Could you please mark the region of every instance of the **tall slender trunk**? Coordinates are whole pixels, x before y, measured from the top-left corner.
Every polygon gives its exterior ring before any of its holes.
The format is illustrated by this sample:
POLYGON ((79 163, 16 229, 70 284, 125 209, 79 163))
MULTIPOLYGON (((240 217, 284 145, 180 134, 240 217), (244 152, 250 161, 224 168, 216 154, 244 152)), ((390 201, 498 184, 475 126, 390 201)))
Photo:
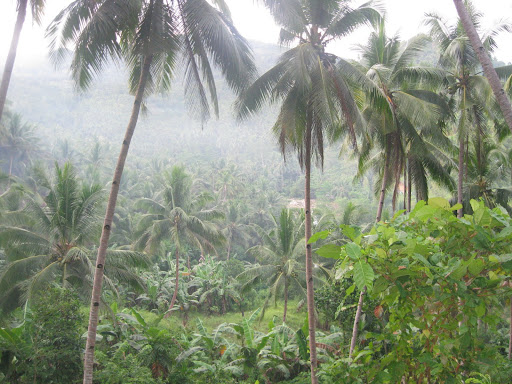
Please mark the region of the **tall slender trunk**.
POLYGON ((386 189, 386 185, 388 180, 388 176, 389 172, 388 173, 389 163, 389 155, 385 154, 386 157, 384 166, 382 182, 380 194, 376 219, 377 223, 381 220, 384 202, 386 189))
POLYGON ((407 182, 408 186, 407 207, 407 211, 410 212, 411 212, 412 189, 412 185, 411 170, 412 166, 411 165, 410 159, 409 158, 407 162, 408 172, 408 178, 407 182))
MULTIPOLYGON (((463 187, 464 165, 464 147, 465 143, 464 136, 462 133, 459 139, 459 145, 458 176, 458 186, 457 203, 462 205, 463 197, 463 187)), ((457 217, 460 218, 463 216, 463 208, 460 208, 457 212, 457 217)))
POLYGON ((10 178, 12 175, 12 171, 13 165, 14 155, 11 155, 10 157, 9 170, 9 174, 8 174, 10 178))
POLYGON ((311 167, 312 125, 309 117, 306 129, 305 152, 305 230, 306 252, 306 272, 307 300, 309 331, 310 357, 311 367, 311 384, 317 384, 318 382, 316 375, 317 365, 316 338, 315 331, 316 326, 314 297, 313 276, 312 249, 308 242, 311 236, 311 197, 310 193, 311 173, 311 167))
POLYGON ((175 304, 177 297, 178 290, 179 286, 179 250, 177 246, 176 251, 176 262, 175 283, 175 287, 174 291, 169 308, 168 307, 168 312, 165 317, 169 316, 171 312, 170 312, 173 308, 175 304))
POLYGON ((63 270, 62 287, 65 288, 67 287, 66 281, 67 283, 67 263, 64 263, 63 266, 63 270))
POLYGON ((9 175, 8 182, 8 189, 11 185, 12 177, 12 171, 13 165, 14 155, 11 155, 10 158, 9 168, 9 172, 8 177, 9 175))
POLYGON ((509 360, 512 359, 512 296, 510 299, 510 309, 509 332, 509 343, 508 358, 509 360))
POLYGON ((137 122, 144 93, 150 70, 150 66, 153 58, 152 55, 145 57, 134 102, 129 123, 127 127, 115 170, 108 202, 97 256, 92 293, 88 330, 84 361, 84 373, 83 384, 92 384, 93 376, 94 352, 96 337, 96 331, 98 322, 99 308, 106 255, 111 229, 114 214, 122 175, 130 144, 137 122))
POLYGON ((408 168, 407 167, 407 162, 408 164, 407 158, 405 158, 404 162, 404 166, 403 185, 403 208, 406 212, 407 210, 407 196, 408 192, 407 177, 407 172, 408 168))
POLYGON ((284 306, 283 319, 283 323, 287 322, 286 321, 287 310, 288 298, 288 281, 286 277, 285 276, 284 287, 284 306))
POLYGON ((232 236, 230 236, 228 240, 227 255, 227 260, 231 259, 230 258, 231 247, 232 241, 232 236))
POLYGON ((25 19, 26 13, 27 4, 28 0, 19 0, 18 7, 18 14, 14 30, 8 55, 5 63, 4 70, 0 87, 0 121, 3 114, 4 107, 6 102, 6 98, 13 69, 16 56, 18 43, 25 19))
POLYGON ((474 25, 462 1, 463 0, 453 0, 458 13, 465 31, 475 52, 476 52, 485 74, 496 98, 509 128, 512 133, 512 106, 503 88, 500 80, 486 51, 482 43, 474 25))
POLYGON ((364 296, 366 292, 366 287, 364 287, 364 288, 360 293, 360 295, 357 308, 356 313, 354 320, 353 331, 352 336, 349 353, 349 358, 351 358, 356 345, 358 333, 358 327, 360 319, 362 312, 362 307, 364 300, 364 296))

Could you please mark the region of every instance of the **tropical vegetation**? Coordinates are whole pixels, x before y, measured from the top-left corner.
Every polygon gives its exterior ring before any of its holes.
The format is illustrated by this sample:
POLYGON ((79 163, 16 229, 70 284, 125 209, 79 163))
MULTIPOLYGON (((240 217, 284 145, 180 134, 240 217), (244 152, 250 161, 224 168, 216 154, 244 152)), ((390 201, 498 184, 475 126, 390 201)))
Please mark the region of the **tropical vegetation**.
MULTIPOLYGON (((406 40, 391 34, 383 3, 358 3, 347 0, 260 0, 280 28, 280 47, 245 40, 234 26, 238 23, 222 0, 75 0, 54 17, 47 30, 52 62, 70 68, 71 80, 60 69, 48 76, 45 65, 16 68, 0 122, 0 383, 279 383, 509 383, 512 370, 512 247, 512 146, 506 105, 512 89, 512 66, 496 59, 498 35, 508 40, 512 25, 505 20, 484 34, 481 13, 470 1, 453 0, 462 19, 447 23, 439 14, 425 14, 425 33, 406 40), (370 34, 357 48, 358 60, 343 58, 335 46, 360 27, 370 34), (119 156, 111 150, 124 133, 119 156), (118 123, 129 119, 126 133, 118 123)), ((18 1, 18 20, 30 5, 34 19, 42 22, 43 1, 18 1)), ((12 73, 12 50, 3 72, 12 73)))

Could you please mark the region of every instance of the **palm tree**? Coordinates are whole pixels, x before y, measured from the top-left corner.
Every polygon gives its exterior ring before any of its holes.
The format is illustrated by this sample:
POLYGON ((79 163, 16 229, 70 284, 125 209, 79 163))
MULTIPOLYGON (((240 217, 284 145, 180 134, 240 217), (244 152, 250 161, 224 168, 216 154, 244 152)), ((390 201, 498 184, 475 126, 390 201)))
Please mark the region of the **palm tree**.
POLYGON ((49 27, 48 34, 52 39, 53 56, 57 61, 65 56, 67 44, 71 43, 75 45, 71 68, 73 77, 79 87, 86 88, 109 60, 125 59, 130 69, 130 91, 136 95, 114 174, 97 257, 95 279, 92 297, 84 365, 84 383, 92 383, 94 349, 98 319, 98 308, 107 248, 121 179, 129 147, 144 98, 154 91, 168 89, 176 72, 176 64, 181 60, 184 68, 185 96, 191 108, 204 122, 209 118, 211 106, 218 115, 217 95, 211 62, 220 69, 229 86, 236 91, 241 91, 256 73, 249 47, 246 42, 239 34, 233 25, 224 1, 215 0, 213 6, 207 0, 128 0, 120 3, 116 0, 103 0, 99 1, 77 0, 61 12, 49 27), (211 104, 207 98, 209 92, 211 104))
POLYGON ((226 260, 229 260, 233 249, 233 245, 236 241, 242 246, 246 246, 249 236, 249 226, 244 223, 246 216, 245 214, 246 208, 239 203, 230 202, 226 208, 226 225, 222 232, 226 240, 227 248, 226 260))
MULTIPOLYGON (((463 185, 466 144, 471 128, 478 134, 482 131, 481 127, 484 114, 490 111, 489 107, 492 103, 491 96, 492 92, 488 82, 481 74, 481 68, 475 52, 462 28, 460 19, 456 25, 449 26, 440 16, 433 14, 427 14, 426 24, 430 26, 430 34, 439 45, 441 49, 439 64, 447 71, 448 92, 456 102, 457 108, 457 132, 459 144, 457 202, 462 205, 463 199, 463 185)), ((483 48, 491 53, 496 46, 494 38, 501 31, 510 29, 509 24, 500 24, 484 36, 483 48)), ((473 23, 479 26, 479 20, 482 15, 475 10, 468 1, 468 5, 473 23)), ((462 208, 458 210, 458 217, 462 217, 463 210, 462 208)))
MULTIPOLYGON (((492 89, 495 97, 497 100, 506 122, 511 132, 512 132, 512 108, 511 103, 504 90, 494 67, 479 36, 471 15, 465 7, 469 7, 471 12, 471 5, 468 1, 465 6, 461 0, 454 0, 454 3, 465 31, 477 56, 492 89)), ((506 30, 512 30, 508 25, 506 30)))
MULTIPOLYGON (((94 272, 92 244, 99 232, 101 222, 98 213, 103 192, 100 186, 96 185, 89 186, 80 182, 71 164, 67 163, 63 167, 55 166, 55 180, 50 179, 43 171, 37 170, 38 185, 44 190, 44 197, 36 194, 29 198, 25 209, 4 215, 0 229, 0 243, 5 252, 7 263, 0 272, 0 285, 2 293, 0 300, 3 307, 19 306, 20 301, 30 301, 36 291, 55 280, 58 275, 63 288, 72 286, 89 293, 94 272)), ((134 273, 133 268, 147 265, 148 261, 141 253, 108 249, 108 253, 112 260, 111 264, 107 270, 105 279, 110 289, 117 292, 116 281, 131 283, 140 288, 140 278, 134 273)))
POLYGON ((10 47, 6 60, 0 86, 0 122, 2 119, 3 113, 6 101, 7 94, 16 56, 18 43, 25 19, 26 15, 27 6, 29 2, 33 20, 38 24, 40 24, 41 18, 44 12, 45 0, 17 0, 17 11, 18 15, 14 29, 10 47))
POLYGON ((433 88, 442 83, 445 75, 443 70, 419 65, 412 65, 412 61, 421 51, 427 40, 425 36, 418 36, 412 39, 402 49, 402 43, 398 36, 390 38, 386 35, 384 19, 372 34, 366 45, 360 47, 362 58, 360 69, 372 84, 371 90, 378 90, 379 96, 371 95, 363 113, 368 123, 368 134, 359 154, 359 178, 372 168, 380 175, 377 181, 379 193, 379 200, 376 220, 381 221, 385 195, 388 188, 392 187, 393 191, 392 206, 395 211, 398 188, 402 175, 404 175, 404 185, 411 184, 406 193, 410 194, 413 184, 420 199, 428 199, 428 176, 451 190, 454 185, 449 173, 440 160, 450 161, 439 149, 452 145, 437 122, 440 118, 449 109, 443 99, 434 92, 433 88), (381 150, 372 156, 375 147, 381 150))
POLYGON ((465 184, 463 191, 463 203, 465 207, 465 212, 472 215, 473 211, 469 201, 482 199, 487 207, 494 208, 499 205, 504 208, 510 213, 512 213, 512 207, 508 204, 512 194, 510 187, 512 181, 510 177, 510 162, 512 158, 512 153, 507 144, 501 143, 494 135, 485 132, 490 131, 489 126, 491 122, 485 121, 481 127, 484 134, 479 133, 475 134, 469 142, 468 148, 466 149, 465 184))
MULTIPOLYGON (((148 253, 155 253, 162 245, 164 241, 169 240, 174 247, 176 259, 175 265, 176 269, 175 290, 169 308, 169 312, 174 306, 179 286, 179 261, 186 247, 197 247, 203 256, 207 250, 215 251, 215 246, 223 243, 224 237, 213 221, 222 218, 223 214, 215 209, 206 209, 205 205, 213 199, 207 194, 193 194, 191 190, 192 182, 190 177, 182 167, 174 167, 171 172, 166 174, 164 188, 156 199, 145 198, 138 201, 138 207, 145 209, 148 213, 143 215, 139 224, 142 233, 137 241, 136 247, 144 248, 148 253)), ((190 259, 188 259, 187 265, 190 272, 190 259)))
POLYGON ((260 264, 254 265, 240 274, 237 278, 244 282, 245 289, 264 280, 269 287, 269 292, 263 307, 262 318, 271 298, 276 302, 278 294, 283 289, 284 305, 283 322, 286 322, 287 307, 290 287, 294 284, 299 290, 304 292, 303 284, 305 273, 303 265, 299 258, 304 249, 304 235, 300 233, 304 231, 304 219, 294 211, 282 208, 279 218, 272 216, 274 229, 267 233, 261 227, 255 227, 264 243, 251 248, 247 252, 253 255, 260 264))
POLYGON ((9 177, 16 173, 19 175, 22 169, 22 163, 27 163, 37 153, 36 148, 38 140, 34 133, 34 127, 23 122, 20 114, 15 113, 7 119, 4 119, 4 124, 0 124, 0 159, 5 158, 8 164, 7 172, 9 177))
POLYGON ((355 145, 355 126, 358 121, 358 111, 350 90, 344 78, 346 72, 354 70, 347 62, 326 51, 326 45, 330 42, 346 36, 359 26, 377 20, 381 15, 367 3, 358 8, 353 9, 349 6, 350 1, 338 0, 307 1, 303 0, 290 0, 285 2, 274 0, 261 0, 281 27, 280 40, 282 44, 298 43, 282 55, 277 64, 258 79, 242 95, 238 101, 238 118, 246 118, 257 111, 267 102, 275 103, 280 102, 281 106, 273 131, 278 139, 281 151, 284 155, 290 150, 297 151, 299 163, 305 172, 305 208, 306 276, 312 384, 317 384, 316 370, 317 366, 315 331, 312 249, 308 242, 311 235, 311 204, 310 200, 311 160, 316 159, 318 164, 322 164, 325 139, 339 137, 339 127, 347 127, 352 141, 355 145))

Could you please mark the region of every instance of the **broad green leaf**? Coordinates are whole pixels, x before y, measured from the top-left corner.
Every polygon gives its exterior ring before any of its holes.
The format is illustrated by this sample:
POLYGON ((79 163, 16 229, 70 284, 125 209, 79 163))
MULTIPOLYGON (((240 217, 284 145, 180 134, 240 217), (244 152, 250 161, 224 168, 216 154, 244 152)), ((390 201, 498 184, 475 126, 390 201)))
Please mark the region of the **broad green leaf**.
POLYGON ((371 291, 373 285, 373 281, 375 277, 374 272, 371 266, 363 259, 359 259, 354 265, 353 273, 354 281, 358 289, 362 291, 366 286, 369 291, 371 291))
POLYGON ((387 254, 385 250, 381 248, 377 248, 376 250, 375 248, 375 251, 378 257, 385 259, 387 258, 387 254))
POLYGON ((484 261, 481 259, 475 259, 471 261, 468 266, 468 270, 473 276, 477 276, 481 273, 484 268, 484 261))
POLYGON ((463 208, 462 204, 458 204, 460 203, 456 204, 450 208, 450 211, 456 211, 462 208, 463 208))
POLYGON ((501 239, 509 237, 511 234, 512 236, 512 226, 507 226, 509 227, 505 227, 496 237, 499 239, 501 239))
POLYGON ((488 275, 490 280, 494 281, 499 280, 499 276, 493 271, 489 271, 488 275))
POLYGON ((320 239, 325 239, 329 236, 330 232, 331 231, 319 231, 321 232, 317 232, 311 236, 308 242, 308 244, 311 244, 319 240, 320 239))
POLYGON ((357 239, 361 234, 361 232, 359 228, 343 224, 339 226, 342 231, 342 233, 352 241, 358 243, 357 239))
POLYGON ((333 244, 327 244, 316 250, 316 254, 322 257, 334 259, 339 259, 341 256, 341 247, 337 245, 333 244))
POLYGON ((447 210, 450 209, 450 205, 449 201, 443 198, 439 197, 435 197, 433 198, 429 198, 428 201, 428 205, 434 207, 445 209, 447 210))
POLYGON ((460 280, 467 272, 468 267, 465 263, 461 265, 453 270, 450 274, 451 277, 456 280, 460 280))
POLYGON ((416 215, 426 204, 426 202, 422 200, 418 202, 417 203, 414 207, 412 211, 410 212, 409 217, 412 218, 416 217, 416 215))
POLYGON ((432 266, 428 260, 422 255, 417 253, 416 253, 412 256, 421 262, 422 263, 429 268, 432 266))
POLYGON ((470 200, 470 204, 471 206, 473 211, 477 211, 478 210, 480 206, 479 202, 473 199, 470 200))
POLYGON ((396 220, 399 216, 403 215, 404 212, 405 214, 406 210, 404 209, 397 211, 394 215, 392 219, 392 220, 396 220))
POLYGON ((345 247, 347 254, 352 260, 357 260, 360 258, 361 254, 361 249, 357 244, 353 243, 348 243, 345 247))
POLYGON ((354 285, 353 283, 345 292, 345 298, 346 298, 353 293, 356 287, 355 283, 354 285))
POLYGON ((478 317, 480 317, 480 318, 484 316, 486 312, 486 307, 484 301, 480 301, 479 305, 477 306, 475 310, 478 317))

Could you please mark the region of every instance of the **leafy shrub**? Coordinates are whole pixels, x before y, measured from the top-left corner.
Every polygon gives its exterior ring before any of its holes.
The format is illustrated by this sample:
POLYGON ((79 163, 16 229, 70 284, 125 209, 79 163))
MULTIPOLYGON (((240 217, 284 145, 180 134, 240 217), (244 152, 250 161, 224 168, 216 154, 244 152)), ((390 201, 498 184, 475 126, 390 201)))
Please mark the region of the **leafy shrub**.
MULTIPOLYGON (((493 365, 493 356, 499 355, 499 346, 490 344, 480 335, 478 324, 482 324, 494 332, 501 319, 500 313, 510 294, 510 289, 507 283, 512 269, 512 219, 499 209, 488 209, 483 202, 471 201, 474 214, 458 219, 453 213, 459 206, 450 207, 445 199, 434 198, 427 203, 419 202, 411 213, 405 216, 396 215, 392 222, 375 226, 369 233, 362 234, 352 227, 344 227, 344 234, 353 241, 342 247, 331 245, 320 248, 319 253, 325 256, 342 259, 337 277, 353 279, 358 290, 368 289, 368 298, 380 301, 377 313, 385 326, 375 332, 367 334, 369 341, 354 354, 353 359, 336 359, 322 368, 324 376, 333 379, 343 379, 348 382, 400 382, 404 377, 409 382, 423 382, 432 378, 444 383, 458 383, 473 372, 480 373, 493 365)), ((325 233, 315 236, 319 238, 329 235, 325 233)), ((489 372, 496 377, 499 372, 489 372)))
POLYGON ((80 304, 75 294, 69 290, 56 288, 49 288, 34 297, 32 309, 26 313, 23 323, 16 327, 0 329, 0 353, 1 357, 0 368, 5 381, 11 383, 77 383, 81 381, 82 374, 81 347, 81 326, 83 318, 80 312, 80 304))

